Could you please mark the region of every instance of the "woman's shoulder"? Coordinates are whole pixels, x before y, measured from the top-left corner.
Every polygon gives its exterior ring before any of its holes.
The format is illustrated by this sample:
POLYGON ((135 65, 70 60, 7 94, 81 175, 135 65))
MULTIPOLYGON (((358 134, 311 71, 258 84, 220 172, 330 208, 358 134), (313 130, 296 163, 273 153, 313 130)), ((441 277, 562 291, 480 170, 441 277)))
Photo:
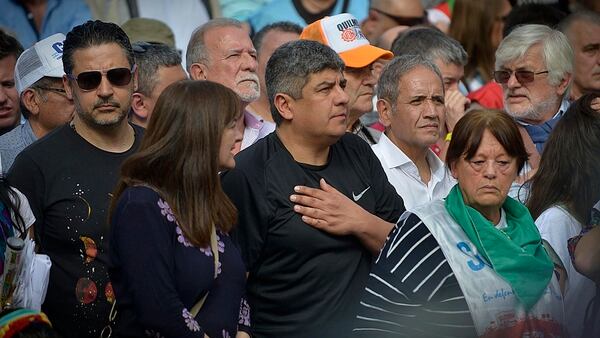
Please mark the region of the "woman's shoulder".
POLYGON ((535 223, 539 228, 543 228, 547 226, 550 226, 558 224, 564 224, 569 225, 578 223, 577 221, 564 206, 560 205, 555 205, 547 209, 542 212, 535 221, 535 223))

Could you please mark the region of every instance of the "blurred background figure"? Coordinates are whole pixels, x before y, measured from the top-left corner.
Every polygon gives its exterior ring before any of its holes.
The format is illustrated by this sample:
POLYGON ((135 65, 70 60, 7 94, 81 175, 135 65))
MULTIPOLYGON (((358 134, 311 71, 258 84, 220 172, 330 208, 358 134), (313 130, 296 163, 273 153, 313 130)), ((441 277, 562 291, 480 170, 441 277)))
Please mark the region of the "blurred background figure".
POLYGON ((265 79, 265 72, 267 63, 273 53, 278 47, 287 42, 299 39, 302 29, 299 25, 289 22, 277 22, 264 27, 254 35, 252 41, 257 53, 257 59, 258 65, 257 72, 260 84, 260 95, 258 99, 248 105, 247 110, 254 115, 255 118, 263 120, 263 123, 270 125, 269 128, 275 129, 275 124, 271 112, 270 104, 268 100, 265 79))
POLYGON ((588 92, 600 92, 600 14, 591 11, 581 10, 570 15, 560 23, 559 29, 566 35, 573 49, 574 55, 574 69, 573 84, 571 88, 570 98, 576 100, 582 95, 588 92))
POLYGON ((66 34, 74 27, 91 19, 91 13, 85 1, 79 0, 0 0, 0 7, 3 13, 0 17, 0 26, 8 29, 14 31, 20 43, 26 48, 31 47, 34 43, 57 33, 61 33, 66 34))
POLYGON ((409 27, 426 23, 427 21, 426 13, 421 3, 421 0, 372 0, 369 9, 367 18, 361 22, 361 29, 365 36, 374 46, 386 31, 396 26, 404 26, 409 27))
POLYGON ((355 16, 358 20, 362 20, 367 16, 367 12, 369 5, 369 0, 277 0, 266 4, 258 10, 248 20, 251 27, 251 32, 257 32, 265 26, 278 21, 289 21, 297 24, 303 27, 308 25, 327 16, 337 15, 343 13, 349 13, 355 16))
POLYGON ((13 36, 9 35, 0 28, 0 135, 9 131, 19 124, 21 118, 19 94, 16 87, 15 78, 15 68, 16 62, 23 51, 23 47, 13 36))
POLYGON ((150 120, 156 101, 164 89, 172 83, 188 78, 181 64, 181 58, 178 52, 173 48, 161 43, 136 42, 132 44, 133 50, 138 72, 138 84, 137 88, 132 95, 132 99, 130 115, 131 122, 141 127, 146 128, 150 120))
MULTIPOLYGON (((549 242, 566 268, 567 280, 564 301, 569 333, 571 337, 591 337, 582 332, 588 306, 595 294, 594 282, 576 271, 570 259, 567 242, 571 238, 579 235, 584 228, 591 225, 591 218, 593 207, 600 199, 600 126, 600 114, 590 108, 591 101, 600 95, 596 93, 585 95, 573 103, 556 125, 545 146, 537 172, 531 182, 530 194, 527 204, 543 239, 549 242)), ((597 316, 596 321, 600 320, 597 316)))
POLYGON ((452 18, 449 30, 449 35, 461 43, 469 56, 469 60, 465 68, 465 83, 469 91, 475 91, 491 80, 494 67, 494 53, 502 39, 504 21, 512 8, 509 0, 482 1, 478 0, 456 0, 452 14, 452 18))
POLYGON ((73 101, 67 97, 62 80, 64 73, 62 61, 64 34, 58 33, 38 42, 23 52, 17 61, 15 72, 16 88, 20 96, 21 112, 26 122, 0 137, 0 153, 2 173, 7 173, 17 155, 24 149, 56 128, 69 122, 73 118, 74 110, 73 101))
POLYGON ((168 25, 160 20, 148 18, 132 18, 123 23, 121 27, 129 37, 131 43, 139 42, 160 43, 164 44, 171 48, 176 48, 174 33, 168 25))

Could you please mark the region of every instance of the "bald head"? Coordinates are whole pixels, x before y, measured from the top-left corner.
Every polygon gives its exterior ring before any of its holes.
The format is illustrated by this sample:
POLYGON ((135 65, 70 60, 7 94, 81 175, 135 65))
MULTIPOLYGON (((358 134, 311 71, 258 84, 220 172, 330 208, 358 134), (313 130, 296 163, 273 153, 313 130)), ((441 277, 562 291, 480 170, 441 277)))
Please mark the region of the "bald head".
POLYGON ((372 0, 368 16, 362 24, 362 31, 369 40, 374 43, 376 39, 391 28, 397 26, 409 26, 421 23, 418 19, 420 18, 424 19, 425 12, 420 0, 372 0))

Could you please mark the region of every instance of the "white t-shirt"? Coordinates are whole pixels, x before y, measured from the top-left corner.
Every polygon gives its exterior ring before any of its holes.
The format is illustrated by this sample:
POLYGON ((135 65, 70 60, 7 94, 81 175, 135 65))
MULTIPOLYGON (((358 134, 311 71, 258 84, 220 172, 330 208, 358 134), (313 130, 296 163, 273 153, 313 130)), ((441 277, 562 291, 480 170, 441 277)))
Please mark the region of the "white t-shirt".
POLYGON ((568 240, 573 237, 579 235, 582 229, 582 225, 561 206, 554 206, 544 211, 535 221, 542 238, 546 240, 552 247, 560 258, 566 269, 568 277, 564 295, 565 316, 570 336, 576 338, 581 337, 584 321, 585 313, 587 306, 595 294, 595 286, 594 282, 576 271, 571 261, 567 245, 568 240))
POLYGON ((372 146, 374 152, 380 161, 389 181, 395 188, 397 193, 402 197, 406 209, 408 210, 434 200, 445 198, 451 189, 457 182, 451 175, 444 163, 429 149, 426 157, 431 170, 431 177, 427 185, 422 181, 417 168, 410 158, 403 153, 385 134, 382 134, 378 143, 372 146))

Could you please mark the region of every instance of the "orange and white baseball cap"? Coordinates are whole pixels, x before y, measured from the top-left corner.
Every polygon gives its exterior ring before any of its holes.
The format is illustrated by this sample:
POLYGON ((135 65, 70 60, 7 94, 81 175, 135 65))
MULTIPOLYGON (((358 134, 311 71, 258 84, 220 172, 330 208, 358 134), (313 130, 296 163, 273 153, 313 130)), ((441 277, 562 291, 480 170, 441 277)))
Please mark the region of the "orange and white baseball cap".
POLYGON ((375 61, 380 58, 389 59, 393 58, 393 53, 387 50, 371 45, 360 29, 359 21, 351 14, 344 13, 337 15, 323 18, 305 27, 301 34, 300 39, 317 41, 330 47, 337 52, 347 67, 358 68, 366 67, 375 61))

